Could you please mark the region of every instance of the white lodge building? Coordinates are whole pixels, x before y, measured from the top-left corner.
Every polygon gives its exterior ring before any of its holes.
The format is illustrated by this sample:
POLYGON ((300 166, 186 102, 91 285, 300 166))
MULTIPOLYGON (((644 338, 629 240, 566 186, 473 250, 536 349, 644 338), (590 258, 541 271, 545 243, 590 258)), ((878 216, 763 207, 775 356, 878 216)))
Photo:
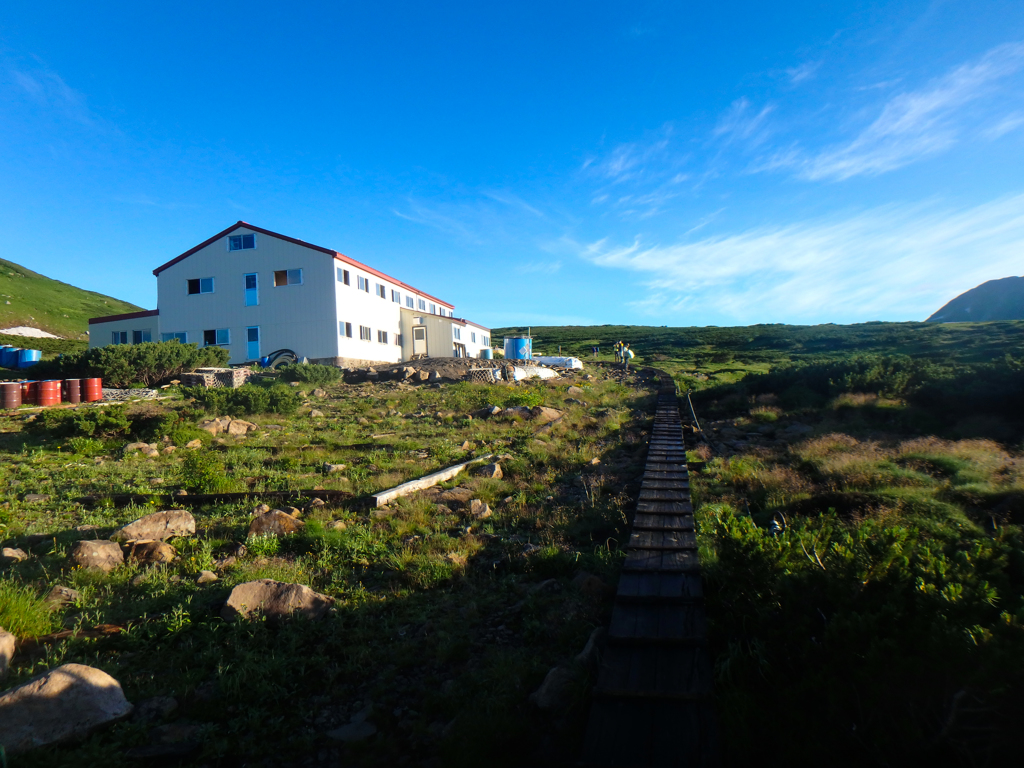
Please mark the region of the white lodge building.
POLYGON ((454 317, 454 306, 333 250, 310 244, 241 221, 154 270, 158 283, 158 309, 90 319, 90 347, 175 339, 204 346, 221 346, 231 351, 230 364, 252 362, 279 349, 289 349, 313 362, 346 366, 401 362, 420 355, 433 357, 476 356, 490 347, 490 329, 454 317))

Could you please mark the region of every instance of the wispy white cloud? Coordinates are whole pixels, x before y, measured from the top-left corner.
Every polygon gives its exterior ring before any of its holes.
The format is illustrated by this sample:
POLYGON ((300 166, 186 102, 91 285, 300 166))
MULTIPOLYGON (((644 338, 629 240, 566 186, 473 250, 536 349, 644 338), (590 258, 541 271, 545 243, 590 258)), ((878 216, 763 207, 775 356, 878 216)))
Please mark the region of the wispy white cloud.
POLYGON ((815 76, 822 63, 821 61, 809 61, 795 67, 785 69, 784 71, 791 84, 795 85, 812 78, 815 76))
POLYGON ((509 192, 489 191, 484 191, 484 196, 490 199, 508 206, 520 208, 540 218, 544 218, 545 214, 537 208, 529 204, 517 195, 509 192))
POLYGON ((480 242, 480 238, 475 228, 461 218, 437 210, 411 199, 407 202, 410 210, 406 212, 392 209, 393 214, 408 221, 433 228, 444 233, 472 242, 480 242))
POLYGON ((878 175, 948 149, 959 140, 967 127, 977 122, 978 115, 965 113, 965 106, 994 93, 999 81, 1020 71, 1024 64, 1024 43, 1010 43, 993 48, 977 61, 959 66, 918 90, 901 93, 886 101, 878 116, 851 141, 830 147, 816 153, 808 153, 795 148, 779 151, 758 165, 757 170, 791 168, 807 180, 842 180, 861 175, 878 175))
POLYGON ((672 126, 664 126, 655 136, 648 140, 621 144, 616 147, 603 158, 589 158, 583 162, 582 170, 595 175, 607 183, 616 184, 637 180, 650 173, 652 164, 654 173, 661 174, 666 165, 678 165, 679 161, 670 150, 670 138, 673 132, 672 126))
POLYGON ((1011 132, 1024 125, 1024 113, 1016 112, 1004 117, 996 123, 983 131, 984 137, 990 140, 995 140, 1011 132))
POLYGON ((70 86, 56 73, 41 65, 34 68, 20 68, 13 66, 8 67, 9 78, 15 89, 38 107, 49 111, 60 117, 93 129, 112 130, 110 124, 91 109, 84 95, 70 86))
POLYGON ((654 317, 700 322, 709 316, 726 317, 737 323, 850 321, 876 319, 923 319, 955 295, 986 280, 1020 273, 1024 239, 1024 194, 956 212, 934 205, 884 207, 845 217, 760 228, 673 245, 647 244, 640 239, 620 247, 604 239, 580 248, 579 255, 598 266, 632 271, 641 276, 648 293, 631 306, 654 317))
POLYGON ((758 110, 752 107, 751 103, 747 98, 743 97, 732 103, 730 107, 721 118, 712 132, 712 136, 727 142, 741 140, 749 146, 755 146, 763 142, 769 135, 767 123, 769 115, 774 111, 774 106, 769 104, 758 110))

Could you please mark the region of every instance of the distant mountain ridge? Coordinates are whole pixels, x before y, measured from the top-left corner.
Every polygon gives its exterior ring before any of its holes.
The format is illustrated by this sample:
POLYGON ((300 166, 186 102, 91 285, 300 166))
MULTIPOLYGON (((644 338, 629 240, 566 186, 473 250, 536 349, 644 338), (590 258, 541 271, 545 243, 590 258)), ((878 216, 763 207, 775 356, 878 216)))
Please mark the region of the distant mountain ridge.
POLYGON ((81 289, 36 273, 8 260, 0 259, 0 329, 22 326, 34 327, 68 339, 88 339, 88 318, 137 311, 141 308, 129 303, 98 293, 81 289))
POLYGON ((1024 277, 1012 276, 987 281, 969 290, 953 299, 928 318, 926 322, 974 322, 1004 320, 1024 320, 1024 277))

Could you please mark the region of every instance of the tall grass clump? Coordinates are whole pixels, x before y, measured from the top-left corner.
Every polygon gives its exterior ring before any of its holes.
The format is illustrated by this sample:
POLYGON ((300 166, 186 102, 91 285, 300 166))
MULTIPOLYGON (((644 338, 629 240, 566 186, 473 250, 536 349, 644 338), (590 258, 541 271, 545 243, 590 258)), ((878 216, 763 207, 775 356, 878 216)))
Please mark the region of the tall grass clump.
POLYGON ((54 613, 44 599, 28 586, 19 584, 9 579, 2 579, 0 583, 0 626, 20 638, 44 635, 52 631, 55 625, 54 613))

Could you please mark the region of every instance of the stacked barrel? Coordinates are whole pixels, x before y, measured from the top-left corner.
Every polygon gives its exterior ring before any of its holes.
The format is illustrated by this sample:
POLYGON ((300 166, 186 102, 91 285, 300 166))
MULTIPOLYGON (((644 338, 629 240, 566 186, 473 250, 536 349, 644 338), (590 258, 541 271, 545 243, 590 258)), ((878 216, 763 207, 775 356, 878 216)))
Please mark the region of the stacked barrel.
POLYGON ((103 400, 102 381, 99 377, 82 379, 0 382, 0 409, 13 410, 25 405, 45 407, 55 406, 63 402, 74 404, 86 402, 97 402, 103 400))

